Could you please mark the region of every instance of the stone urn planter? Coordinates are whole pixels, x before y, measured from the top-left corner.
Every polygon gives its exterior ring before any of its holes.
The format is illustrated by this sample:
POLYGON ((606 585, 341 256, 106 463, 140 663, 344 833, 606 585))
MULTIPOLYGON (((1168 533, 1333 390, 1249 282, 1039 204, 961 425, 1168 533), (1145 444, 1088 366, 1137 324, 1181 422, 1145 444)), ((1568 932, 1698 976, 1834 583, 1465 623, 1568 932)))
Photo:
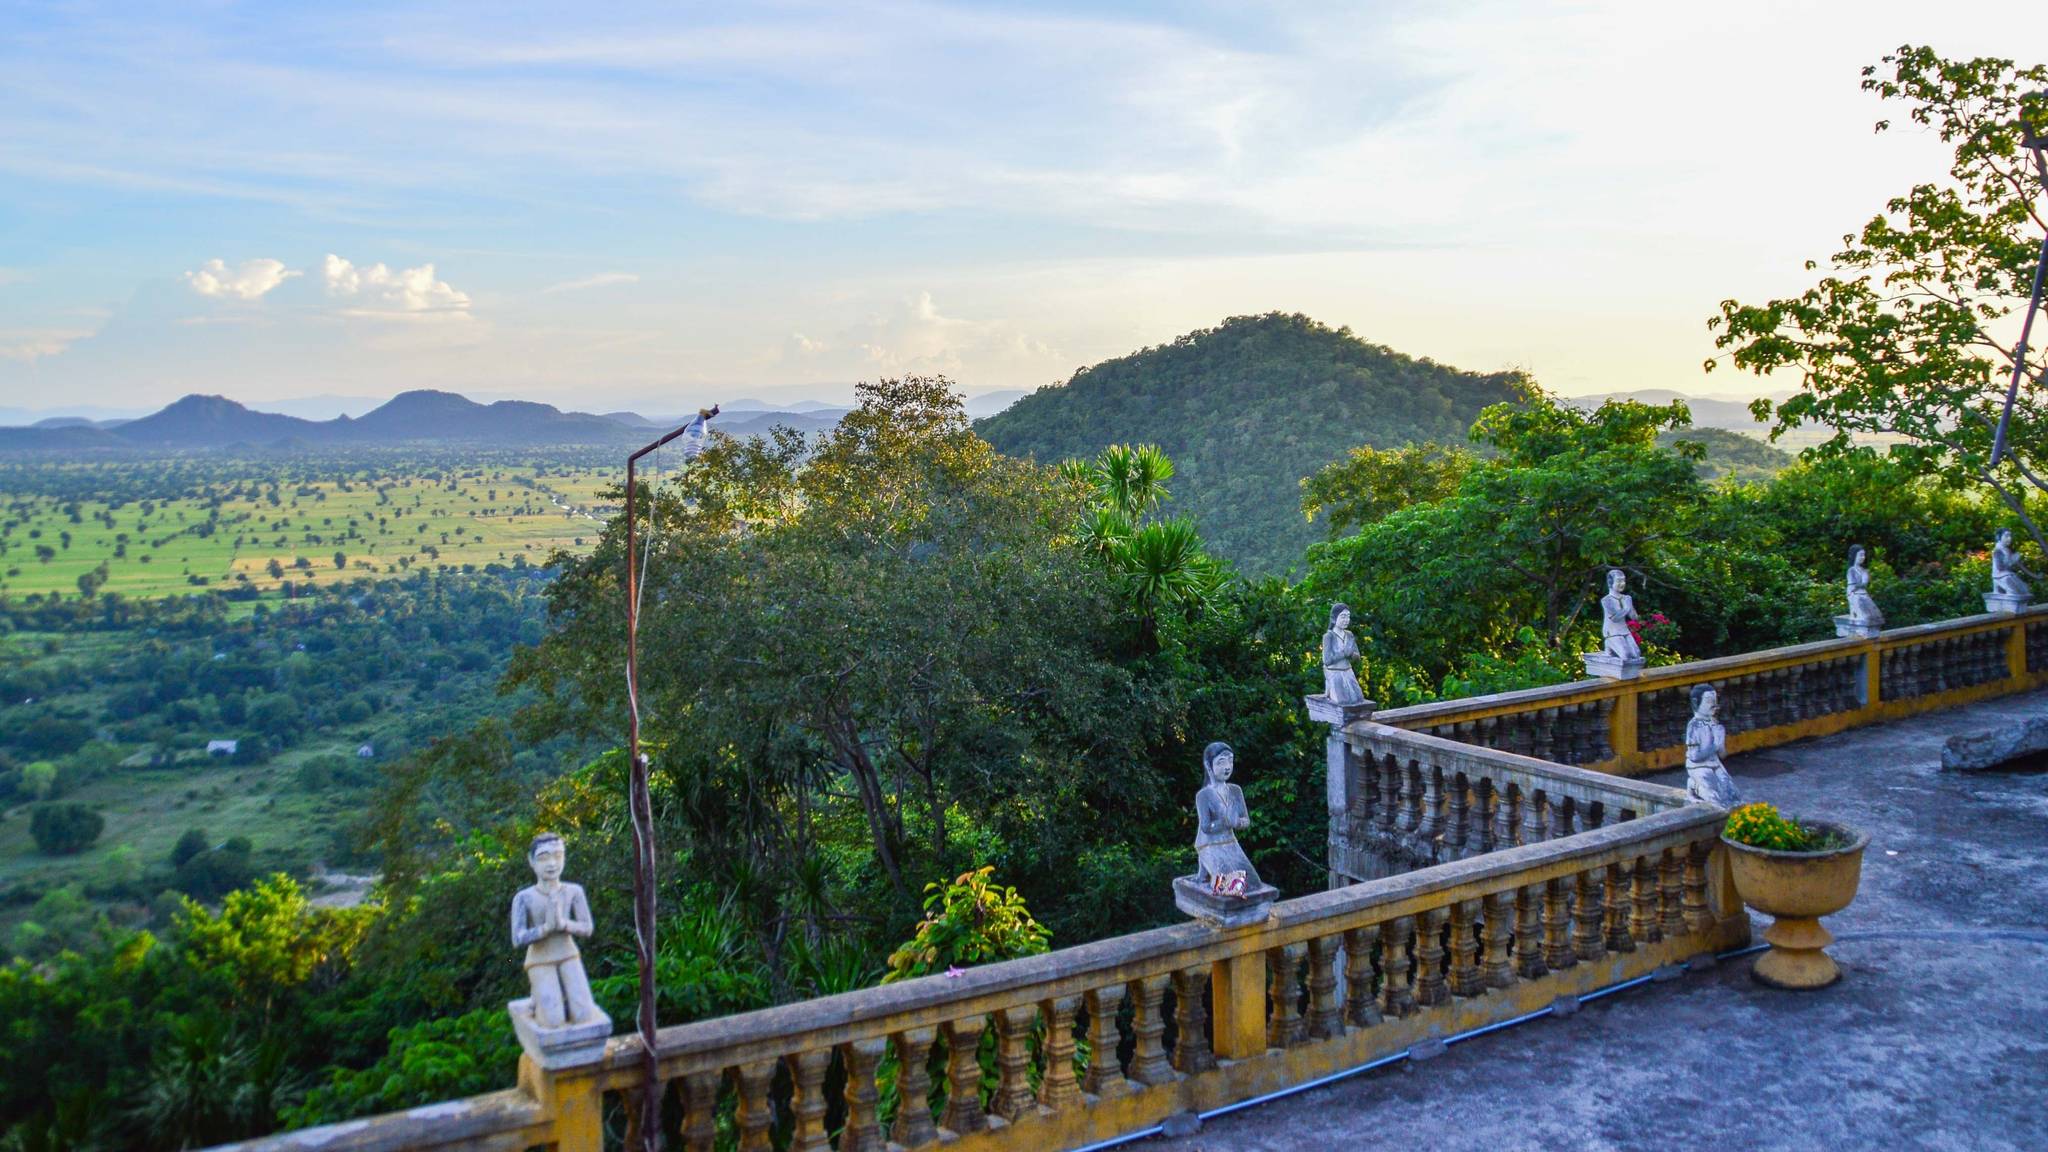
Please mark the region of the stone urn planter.
POLYGON ((1760 848, 1722 836, 1729 850, 1735 887, 1745 904, 1774 918, 1763 934, 1772 947, 1756 960, 1751 973, 1759 982, 1782 989, 1803 990, 1825 987, 1839 979, 1840 969, 1823 949, 1835 939, 1818 920, 1847 908, 1857 894, 1863 855, 1869 839, 1867 833, 1823 822, 1809 822, 1802 827, 1827 839, 1831 846, 1812 851, 1788 851, 1760 848))

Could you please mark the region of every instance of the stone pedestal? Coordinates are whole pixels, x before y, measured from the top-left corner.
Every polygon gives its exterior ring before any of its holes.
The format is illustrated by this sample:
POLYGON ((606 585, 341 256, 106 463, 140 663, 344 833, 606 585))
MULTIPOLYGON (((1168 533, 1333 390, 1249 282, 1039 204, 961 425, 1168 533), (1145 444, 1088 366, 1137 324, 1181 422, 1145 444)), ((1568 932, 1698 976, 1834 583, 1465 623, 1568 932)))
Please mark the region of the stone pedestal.
POLYGON ((1325 693, 1304 697, 1310 719, 1340 728, 1356 720, 1369 719, 1377 709, 1376 702, 1367 699, 1354 704, 1341 704, 1332 702, 1325 693))
POLYGON ((543 1028, 536 1022, 530 997, 509 1002, 507 1006, 515 1031, 524 1052, 542 1069, 553 1070, 589 1064, 601 1059, 614 1027, 610 1018, 600 1011, 597 1019, 586 1023, 566 1025, 558 1028, 543 1028))
POLYGON ((1849 616, 1835 616, 1834 620, 1838 638, 1850 638, 1873 639, 1879 637, 1883 629, 1882 622, 1860 622, 1849 616))
POLYGON ((2024 611, 2029 607, 2033 598, 2031 595, 2015 596, 1997 593, 1986 593, 1982 596, 1986 613, 2012 614, 2024 611))
POLYGON ((1173 885, 1176 905, 1184 913, 1193 918, 1209 921, 1226 928, 1244 927, 1264 923, 1279 893, 1272 885, 1262 883, 1241 896, 1218 895, 1191 876, 1174 878, 1173 885))
POLYGON ((1582 660, 1588 676, 1622 680, 1628 680, 1638 678, 1647 664, 1644 658, 1624 659, 1602 653, 1582 653, 1582 660))

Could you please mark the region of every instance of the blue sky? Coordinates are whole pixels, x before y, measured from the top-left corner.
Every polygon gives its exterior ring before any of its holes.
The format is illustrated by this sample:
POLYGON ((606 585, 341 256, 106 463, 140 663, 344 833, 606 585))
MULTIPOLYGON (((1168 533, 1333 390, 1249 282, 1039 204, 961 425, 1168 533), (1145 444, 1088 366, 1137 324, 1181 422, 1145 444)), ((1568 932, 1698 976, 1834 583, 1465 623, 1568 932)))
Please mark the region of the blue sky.
POLYGON ((843 398, 857 378, 945 371, 970 392, 1050 384, 1081 366, 1244 312, 1296 309, 1402 350, 1477 370, 1521 366, 1564 393, 1652 387, 1726 391, 1739 381, 1699 375, 1716 301, 1796 288, 1801 268, 1908 183, 1941 170, 1938 143, 1906 133, 1871 135, 1880 107, 1856 89, 1858 68, 1905 40, 1971 55, 2048 44, 2048 7, 2035 3, 1424 4, 976 4, 546 5, 18 4, 0 0, 0 405, 151 407, 196 390, 255 400, 435 387, 576 405, 668 410, 726 396, 843 398))

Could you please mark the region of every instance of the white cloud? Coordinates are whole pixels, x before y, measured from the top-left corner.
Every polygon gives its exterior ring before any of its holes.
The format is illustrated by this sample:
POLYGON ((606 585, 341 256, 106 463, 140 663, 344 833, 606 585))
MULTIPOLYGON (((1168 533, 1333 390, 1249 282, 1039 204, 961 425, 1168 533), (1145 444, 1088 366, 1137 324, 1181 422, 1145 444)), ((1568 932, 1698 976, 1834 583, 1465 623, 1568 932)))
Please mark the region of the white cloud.
POLYGON ((287 268, 281 261, 267 258, 250 259, 230 268, 224 260, 217 258, 209 261, 198 270, 185 273, 183 279, 200 296, 248 301, 258 300, 288 279, 301 275, 300 271, 287 268))
POLYGON ((636 274, 617 272, 607 272, 558 283, 545 288, 543 292, 548 294, 579 291, 596 288, 637 283, 641 278, 636 274))
POLYGON ((0 286, 16 283, 26 282, 29 278, 29 274, 24 269, 5 267, 0 267, 0 286))
POLYGON ((0 331, 0 360, 32 364, 38 360, 59 355, 75 342, 90 336, 91 332, 83 330, 51 329, 47 330, 34 330, 0 331))
POLYGON ((433 263, 393 271, 382 262, 362 267, 330 253, 323 262, 323 275, 328 296, 350 301, 349 315, 446 316, 467 316, 471 301, 469 295, 436 278, 433 263))

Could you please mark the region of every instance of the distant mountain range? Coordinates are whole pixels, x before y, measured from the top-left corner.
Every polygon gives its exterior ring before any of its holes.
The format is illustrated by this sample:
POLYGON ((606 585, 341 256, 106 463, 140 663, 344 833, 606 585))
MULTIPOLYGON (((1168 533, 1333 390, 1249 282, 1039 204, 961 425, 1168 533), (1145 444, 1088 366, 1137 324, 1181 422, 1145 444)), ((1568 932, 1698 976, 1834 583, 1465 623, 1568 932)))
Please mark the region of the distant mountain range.
MULTIPOLYGON (((680 424, 692 414, 648 417, 629 411, 595 414, 562 410, 546 404, 511 399, 484 404, 446 391, 416 390, 402 393, 360 415, 320 420, 258 410, 221 396, 189 395, 152 414, 132 419, 68 415, 45 418, 24 426, 0 427, 0 450, 21 453, 103 453, 240 449, 284 451, 438 443, 469 443, 514 446, 625 446, 645 441, 651 434, 680 424)), ((760 435, 779 425, 807 433, 833 428, 848 409, 817 401, 801 401, 779 409, 748 399, 726 406, 714 427, 734 436, 760 435)), ((998 411, 1021 393, 991 393, 968 400, 970 414, 998 411)))

